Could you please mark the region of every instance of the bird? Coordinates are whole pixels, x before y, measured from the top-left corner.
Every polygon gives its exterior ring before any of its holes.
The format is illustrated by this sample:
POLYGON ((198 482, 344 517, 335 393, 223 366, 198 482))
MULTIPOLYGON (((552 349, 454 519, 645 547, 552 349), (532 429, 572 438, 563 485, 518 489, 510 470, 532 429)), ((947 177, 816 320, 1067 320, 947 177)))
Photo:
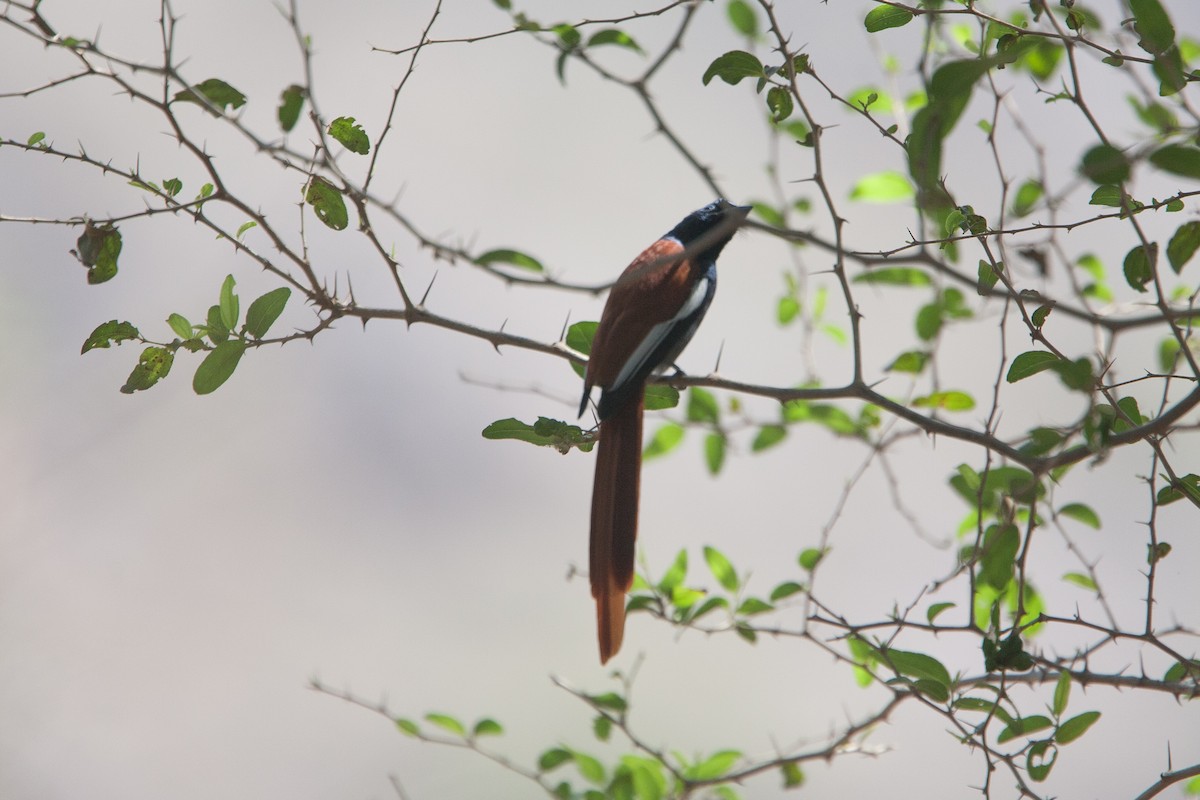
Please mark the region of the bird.
POLYGON ((645 382, 652 374, 670 368, 695 333, 715 294, 717 258, 749 214, 751 206, 736 206, 721 198, 691 213, 635 258, 612 286, 595 333, 585 371, 580 417, 586 410, 594 388, 601 389, 596 409, 599 426, 590 522, 589 581, 597 612, 597 628, 601 665, 620 650, 624 632, 625 596, 633 581, 639 498, 645 382))

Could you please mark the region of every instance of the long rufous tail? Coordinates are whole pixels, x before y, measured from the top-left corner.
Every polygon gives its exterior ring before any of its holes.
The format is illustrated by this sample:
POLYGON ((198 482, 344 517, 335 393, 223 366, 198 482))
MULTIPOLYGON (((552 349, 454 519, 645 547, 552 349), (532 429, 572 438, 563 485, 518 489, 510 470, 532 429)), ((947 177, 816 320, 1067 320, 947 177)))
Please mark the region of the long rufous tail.
POLYGON ((592 595, 596 599, 598 632, 601 662, 605 663, 619 650, 622 643, 625 613, 625 594, 633 582, 639 496, 642 438, 643 404, 638 391, 639 400, 627 403, 600 425, 592 502, 589 571, 592 595))

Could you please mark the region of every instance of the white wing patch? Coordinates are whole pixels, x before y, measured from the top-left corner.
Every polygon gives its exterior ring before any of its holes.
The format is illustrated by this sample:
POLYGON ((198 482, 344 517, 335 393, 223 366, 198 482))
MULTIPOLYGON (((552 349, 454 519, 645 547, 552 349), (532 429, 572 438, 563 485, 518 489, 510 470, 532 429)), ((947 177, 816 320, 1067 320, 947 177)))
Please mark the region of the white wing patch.
POLYGON ((704 277, 696 283, 691 294, 675 315, 670 319, 654 325, 626 361, 610 387, 614 388, 624 384, 643 367, 645 362, 679 321, 694 313, 702 304, 709 290, 710 278, 704 277))

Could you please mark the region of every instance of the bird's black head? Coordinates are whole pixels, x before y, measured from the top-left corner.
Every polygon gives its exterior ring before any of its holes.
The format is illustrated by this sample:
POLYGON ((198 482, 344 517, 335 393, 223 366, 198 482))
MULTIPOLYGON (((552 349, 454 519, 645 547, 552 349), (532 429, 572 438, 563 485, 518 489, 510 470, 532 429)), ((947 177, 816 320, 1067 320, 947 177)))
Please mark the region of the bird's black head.
POLYGON ((690 214, 666 235, 674 238, 688 248, 695 246, 699 247, 700 260, 714 260, 731 238, 751 210, 751 206, 736 206, 721 198, 690 214))

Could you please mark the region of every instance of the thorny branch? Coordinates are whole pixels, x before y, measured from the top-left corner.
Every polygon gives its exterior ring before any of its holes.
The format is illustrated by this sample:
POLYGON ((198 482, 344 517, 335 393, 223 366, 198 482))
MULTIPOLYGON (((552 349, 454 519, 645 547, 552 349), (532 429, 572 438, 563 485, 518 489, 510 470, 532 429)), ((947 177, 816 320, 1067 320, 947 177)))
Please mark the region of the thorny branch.
MULTIPOLYGON (((756 0, 765 27, 754 43, 769 68, 759 88, 785 93, 810 136, 797 147, 784 119, 768 120, 772 201, 748 227, 784 246, 797 286, 807 292, 820 272, 833 276, 851 352, 849 375, 840 385, 757 384, 714 375, 659 378, 677 388, 698 387, 774 401, 784 408, 849 400, 888 417, 888 424, 834 432, 863 441, 867 454, 834 503, 817 543, 820 554, 834 546, 843 514, 869 470, 882 470, 895 506, 918 532, 916 517, 902 508, 901 481, 887 459, 896 442, 921 434, 976 446, 984 466, 973 489, 977 517, 950 573, 916 588, 911 604, 879 618, 856 622, 828 607, 816 592, 819 556, 804 577, 796 625, 743 611, 744 587, 704 605, 682 606, 661 586, 651 586, 636 607, 682 630, 799 640, 866 674, 888 694, 874 712, 845 724, 818 747, 797 747, 742 762, 715 778, 690 778, 683 763, 636 732, 629 713, 556 679, 556 683, 622 733, 634 751, 659 763, 676 783, 676 797, 803 763, 867 752, 861 739, 903 704, 920 705, 943 719, 955 738, 984 755, 983 794, 993 795, 999 766, 1023 797, 1039 794, 1029 766, 1044 754, 1039 740, 1004 736, 1021 717, 1014 689, 1062 683, 1157 692, 1187 701, 1198 693, 1200 667, 1191 651, 1196 631, 1156 615, 1162 493, 1172 491, 1199 507, 1186 475, 1196 468, 1171 438, 1197 429, 1200 381, 1195 329, 1198 291, 1172 292, 1161 264, 1152 265, 1145 303, 1116 303, 1083 275, 1064 241, 1069 233, 1120 227, 1143 250, 1156 245, 1143 220, 1194 205, 1200 190, 1183 187, 1135 205, 1123 180, 1118 208, 1080 212, 1068 203, 1078 179, 1057 180, 1044 142, 1021 116, 1009 84, 992 71, 976 90, 990 97, 986 143, 999 184, 992 199, 961 176, 944 176, 944 188, 992 209, 995 225, 965 223, 974 209, 958 206, 965 222, 948 228, 919 208, 907 241, 883 250, 855 247, 830 172, 838 123, 829 108, 846 109, 903 160, 910 123, 898 97, 893 117, 861 100, 793 41, 792 11, 770 0, 756 0), (864 324, 863 285, 897 265, 926 271, 939 298, 972 294, 999 315, 990 408, 982 424, 950 422, 933 398, 942 388, 938 357, 951 316, 922 344, 934 391, 883 392, 878 383, 890 374, 867 363, 864 347, 875 334, 864 324), (1149 467, 1144 479, 1149 499, 1144 607, 1137 626, 1122 626, 1085 551, 1063 527, 1052 493, 1065 468, 1144 445, 1149 467), (1040 448, 1030 434, 1000 435, 1012 342, 1022 337, 1066 363, 1079 355, 1071 340, 1046 326, 1043 311, 1090 331, 1096 348, 1082 356, 1093 370, 1076 390, 1088 400, 1088 412, 1054 427, 1055 444, 1040 448), (1039 631, 1076 632, 1096 638, 1067 653, 1028 652, 1029 666, 953 675, 944 698, 923 687, 896 652, 911 637, 967 638, 982 648, 1039 631), (1095 590, 1101 616, 1050 614, 1033 588, 1033 564, 1050 533, 1047 517, 1095 590), (1012 133, 1028 150, 1045 215, 1023 223, 1014 206, 1014 168, 1000 148, 1012 133), (1008 597, 995 597, 991 619, 974 607, 989 581, 981 572, 1006 525, 1018 539, 1008 597), (1172 344, 1158 371, 1116 378, 1120 336, 1155 332, 1172 344), (1164 678, 1095 666, 1122 642, 1132 642, 1175 666, 1164 678), (912 618, 928 593, 959 590, 957 623, 912 618), (1022 466, 1040 491, 1011 489, 985 509, 989 475, 1022 466), (1127 386, 1146 381, 1159 386, 1157 408, 1148 413, 1128 404, 1127 386), (815 186, 822 218, 807 219, 794 185, 815 186), (726 620, 713 623, 696 608, 725 609, 726 620), (1034 263, 1036 270, 1019 270, 1014 254, 1034 263)), ((605 288, 489 264, 465 244, 428 233, 401 201, 377 193, 381 151, 399 145, 395 133, 404 96, 426 51, 522 35, 630 94, 670 148, 714 194, 724 194, 715 170, 682 133, 652 89, 682 50, 706 4, 679 0, 623 16, 576 21, 573 31, 637 25, 662 16, 671 28, 631 76, 609 65, 603 50, 563 38, 562 31, 513 12, 512 27, 470 37, 434 37, 444 0, 437 0, 414 44, 375 52, 403 59, 366 170, 358 176, 344 166, 330 143, 311 51, 296 0, 280 9, 301 57, 311 152, 305 152, 208 101, 185 72, 187 59, 175 50, 179 19, 168 0, 160 6, 161 63, 139 63, 90 41, 63 38, 39 2, 7 3, 0 20, 13 33, 72 56, 72 69, 43 83, 0 92, 0 101, 16 102, 95 80, 157 115, 185 154, 211 181, 212 193, 182 202, 134 168, 47 141, 0 136, 2 148, 74 164, 140 187, 151 201, 141 210, 102 217, 0 214, 0 223, 78 226, 180 217, 202 226, 306 299, 316 319, 296 334, 251 342, 250 347, 315 338, 343 319, 401 321, 582 364, 584 358, 561 341, 519 334, 442 314, 410 282, 384 236, 399 231, 435 260, 463 266, 520 289, 596 294, 605 288), (396 305, 361 304, 350 289, 342 295, 310 253, 303 204, 299 233, 263 213, 251 192, 238 189, 202 135, 177 112, 178 93, 188 91, 221 125, 281 167, 298 186, 325 179, 350 201, 364 238, 396 287, 396 305), (266 235, 266 248, 247 244, 217 211, 232 209, 266 235)), ((1088 65, 1104 57, 1139 89, 1134 101, 1178 116, 1154 138, 1128 147, 1128 158, 1142 164, 1162 140, 1194 133, 1200 122, 1185 90, 1168 107, 1144 81, 1154 63, 1121 33, 1107 39, 1046 3, 1025 28, 970 3, 935 9, 889 0, 876 2, 921 19, 929 42, 918 64, 927 91, 934 68, 949 59, 970 59, 1004 30, 1062 47, 1061 90, 1050 98, 1076 109, 1098 144, 1119 144, 1120 134, 1092 110, 1088 65), (973 49, 944 30, 951 21, 974 27, 973 49)), ((472 751, 558 796, 545 771, 523 768, 468 737, 421 734, 418 740, 472 751)), ((1195 766, 1167 770, 1139 796, 1142 800, 1200 772, 1195 766)), ((311 688, 398 721, 383 703, 371 703, 313 681, 311 688)), ((798 311, 807 341, 826 323, 811 302, 798 311)), ((626 702, 634 688, 632 673, 621 679, 626 702)))

